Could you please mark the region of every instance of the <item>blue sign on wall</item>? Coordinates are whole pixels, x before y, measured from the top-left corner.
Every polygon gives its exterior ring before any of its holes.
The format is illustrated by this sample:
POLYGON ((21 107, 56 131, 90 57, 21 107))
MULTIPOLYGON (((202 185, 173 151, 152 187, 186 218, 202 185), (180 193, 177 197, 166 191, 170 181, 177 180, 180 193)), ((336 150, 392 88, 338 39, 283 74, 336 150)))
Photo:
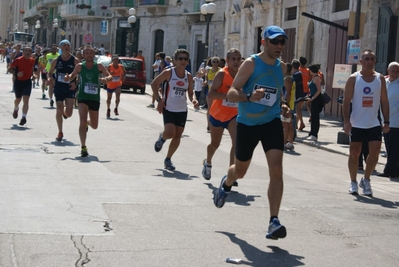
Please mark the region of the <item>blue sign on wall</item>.
POLYGON ((106 20, 102 20, 101 22, 100 31, 101 35, 107 35, 108 33, 108 21, 106 20))

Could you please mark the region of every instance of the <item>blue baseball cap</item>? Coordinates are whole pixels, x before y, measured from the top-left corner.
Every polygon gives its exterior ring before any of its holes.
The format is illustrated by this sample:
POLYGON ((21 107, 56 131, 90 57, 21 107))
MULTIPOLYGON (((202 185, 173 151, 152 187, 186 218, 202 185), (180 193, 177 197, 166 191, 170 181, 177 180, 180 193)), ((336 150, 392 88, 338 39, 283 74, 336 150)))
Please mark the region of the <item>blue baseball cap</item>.
POLYGON ((59 46, 63 46, 61 45, 66 44, 71 45, 71 43, 67 40, 66 39, 62 40, 59 44, 59 46))
POLYGON ((272 39, 273 39, 279 36, 284 36, 287 40, 288 38, 286 34, 283 29, 277 26, 273 25, 274 26, 270 26, 265 29, 263 34, 263 38, 272 39))

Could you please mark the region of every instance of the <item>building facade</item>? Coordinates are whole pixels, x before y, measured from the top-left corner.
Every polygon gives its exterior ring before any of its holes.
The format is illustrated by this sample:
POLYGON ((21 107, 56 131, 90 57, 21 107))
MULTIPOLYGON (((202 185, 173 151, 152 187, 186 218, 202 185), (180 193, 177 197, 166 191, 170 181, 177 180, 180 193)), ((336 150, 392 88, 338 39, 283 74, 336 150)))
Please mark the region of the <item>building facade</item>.
MULTIPOLYGON (((356 17, 356 13, 360 14, 361 50, 368 48, 375 51, 378 59, 376 70, 384 74, 389 61, 399 61, 398 32, 399 1, 391 0, 251 0, 213 0, 217 7, 209 22, 201 12, 201 7, 206 0, 13 0, 4 0, 5 4, 0 6, 1 21, 0 32, 1 36, 7 36, 7 29, 32 32, 36 32, 38 43, 46 44, 57 43, 64 38, 70 39, 74 48, 89 43, 98 47, 102 44, 112 53, 129 56, 141 49, 147 62, 146 71, 151 74, 151 66, 156 52, 164 51, 170 57, 177 48, 184 48, 190 51, 192 72, 196 71, 199 65, 209 56, 224 57, 227 50, 233 47, 239 49, 244 57, 261 51, 261 34, 265 26, 274 24, 282 27, 289 37, 282 55, 282 60, 289 62, 301 56, 307 57, 309 63, 319 63, 326 78, 325 90, 329 93, 333 100, 342 93, 341 89, 333 88, 334 64, 346 64, 348 40, 354 39, 354 32, 348 34, 347 27, 352 27, 356 17), (129 12, 131 8, 135 9, 135 23, 128 24, 129 12), (54 19, 59 20, 56 28, 54 19), (208 42, 204 39, 209 35, 208 42), (36 26, 39 20, 40 27, 36 26)), ((332 116, 340 116, 340 106, 333 101, 326 106, 325 113, 332 116)))

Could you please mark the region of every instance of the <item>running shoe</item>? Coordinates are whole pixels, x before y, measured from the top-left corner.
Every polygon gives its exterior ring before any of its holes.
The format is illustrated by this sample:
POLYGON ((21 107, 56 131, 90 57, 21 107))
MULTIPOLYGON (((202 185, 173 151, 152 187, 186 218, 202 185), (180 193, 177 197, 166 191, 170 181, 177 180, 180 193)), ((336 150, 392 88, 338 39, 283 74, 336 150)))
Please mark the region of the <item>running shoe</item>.
POLYGON ((370 181, 370 179, 365 179, 364 177, 360 179, 359 185, 363 190, 363 194, 367 196, 372 196, 372 191, 370 181))
POLYGON ((116 107, 114 110, 115 115, 119 115, 118 110, 116 107))
POLYGON ((155 105, 153 103, 151 104, 150 104, 146 107, 151 108, 155 108, 155 105))
POLYGON ((222 179, 220 185, 220 187, 214 192, 214 196, 213 199, 214 203, 217 208, 221 208, 224 206, 225 202, 225 200, 230 192, 226 192, 223 188, 223 185, 227 178, 227 175, 225 175, 222 179))
POLYGON ((203 164, 202 174, 204 179, 209 180, 211 179, 211 171, 212 165, 208 164, 207 165, 206 159, 204 159, 203 164))
POLYGON ((280 238, 285 238, 286 236, 286 228, 282 225, 281 225, 279 220, 278 218, 274 218, 270 224, 268 228, 268 233, 266 234, 266 238, 276 240, 280 238))
POLYGON ((358 195, 358 185, 357 181, 351 181, 350 187, 349 189, 349 193, 353 195, 358 195))
POLYGON ((42 94, 42 99, 45 99, 46 97, 46 95, 44 94, 42 94))
POLYGON ((172 171, 175 170, 175 167, 171 161, 171 159, 167 158, 164 160, 165 169, 172 171))
POLYGON ((110 109, 107 109, 106 117, 109 118, 110 116, 110 109))
POLYGON ((65 113, 64 111, 63 114, 64 115, 62 115, 64 119, 67 119, 68 118, 65 113))
POLYGON ((81 157, 88 157, 89 154, 88 153, 87 147, 86 146, 82 146, 81 151, 81 157))
POLYGON ((289 143, 285 144, 285 149, 288 150, 294 150, 294 145, 292 143, 288 142, 289 143))
POLYGON ((36 86, 39 86, 39 82, 38 83, 37 81, 36 86))
POLYGON ((22 126, 26 124, 27 120, 26 121, 26 117, 22 117, 19 124, 20 125, 22 126))
POLYGON ((50 106, 53 107, 54 105, 54 100, 52 98, 50 101, 50 106))
POLYGON ((32 84, 32 88, 35 88, 35 84, 36 85, 34 81, 32 84))
POLYGON ((18 115, 18 110, 15 110, 14 108, 13 114, 13 118, 16 119, 17 119, 18 115))
POLYGON ((56 138, 57 141, 61 142, 63 138, 63 133, 61 132, 59 132, 56 138))
POLYGON ((163 145, 165 142, 166 141, 162 139, 162 134, 160 134, 158 139, 155 143, 154 148, 156 152, 158 152, 162 149, 163 145))

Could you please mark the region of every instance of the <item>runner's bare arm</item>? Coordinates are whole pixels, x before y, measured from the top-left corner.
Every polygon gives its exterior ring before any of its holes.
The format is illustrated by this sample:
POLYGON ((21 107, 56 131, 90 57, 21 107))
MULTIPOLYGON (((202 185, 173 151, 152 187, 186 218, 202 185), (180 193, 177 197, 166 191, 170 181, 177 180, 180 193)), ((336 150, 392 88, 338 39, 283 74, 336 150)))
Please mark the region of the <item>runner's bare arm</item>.
POLYGON ((218 93, 217 91, 223 83, 224 75, 225 74, 223 70, 221 71, 219 71, 215 76, 213 80, 212 85, 209 92, 208 93, 208 98, 209 100, 218 99, 225 99, 227 95, 226 94, 218 93))
POLYGON ((227 98, 229 101, 236 102, 243 102, 248 101, 247 96, 242 90, 242 88, 248 80, 250 77, 254 69, 255 64, 252 58, 247 58, 242 64, 239 69, 227 94, 227 98))

